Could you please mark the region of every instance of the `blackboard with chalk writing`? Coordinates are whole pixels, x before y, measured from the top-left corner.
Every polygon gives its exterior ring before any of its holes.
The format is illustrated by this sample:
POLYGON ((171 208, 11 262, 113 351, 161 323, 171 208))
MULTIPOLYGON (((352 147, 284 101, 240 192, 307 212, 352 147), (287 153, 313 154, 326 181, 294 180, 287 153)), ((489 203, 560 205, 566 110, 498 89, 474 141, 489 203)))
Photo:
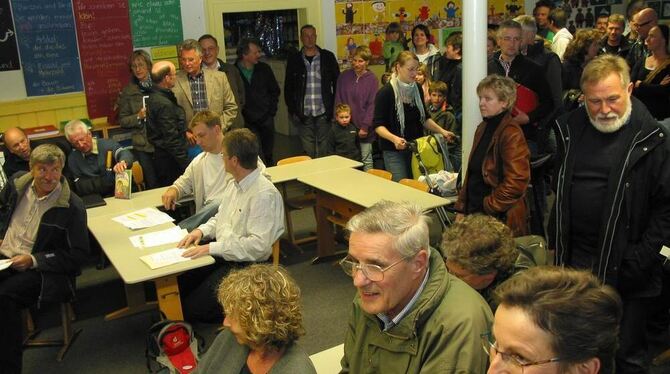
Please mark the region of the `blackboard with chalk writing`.
POLYGON ((140 47, 157 46, 173 44, 179 44, 183 39, 183 35, 180 2, 179 0, 128 0, 133 40, 133 44, 136 48, 140 47))
POLYGON ((84 79, 87 106, 89 117, 96 118, 111 115, 119 92, 127 83, 130 77, 128 58, 133 50, 132 45, 126 0, 106 0, 102 2, 98 0, 74 0, 73 4, 76 21, 82 72, 84 79))
POLYGON ((25 83, 28 96, 37 96, 82 91, 82 81, 71 2, 70 0, 11 0, 25 83))

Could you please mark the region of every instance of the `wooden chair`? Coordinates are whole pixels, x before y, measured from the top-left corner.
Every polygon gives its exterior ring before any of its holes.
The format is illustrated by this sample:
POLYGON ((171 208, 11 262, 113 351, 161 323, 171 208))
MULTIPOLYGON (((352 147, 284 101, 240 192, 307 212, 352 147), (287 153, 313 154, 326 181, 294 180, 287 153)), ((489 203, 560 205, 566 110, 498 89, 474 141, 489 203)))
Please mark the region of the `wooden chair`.
POLYGON ((280 239, 278 239, 273 243, 272 248, 272 262, 274 267, 278 267, 279 265, 280 251, 280 239))
POLYGON ((143 174, 143 170, 141 166, 138 161, 134 161, 136 162, 133 162, 131 170, 132 170, 132 176, 133 182, 137 188, 138 191, 142 191, 146 189, 146 186, 144 180, 143 174))
POLYGON ((26 336, 23 342, 23 347, 34 347, 57 346, 62 346, 57 355, 57 361, 62 361, 69 348, 75 339, 82 330, 73 328, 72 323, 75 319, 74 312, 70 301, 66 302, 61 302, 60 305, 62 332, 63 339, 37 339, 35 338, 41 331, 36 329, 29 309, 24 309, 23 313, 26 329, 26 336))
POLYGON ((425 183, 417 180, 405 178, 399 181, 399 183, 416 189, 425 192, 429 192, 429 186, 425 183))
MULTIPOLYGON (((297 246, 297 245, 313 241, 317 239, 317 237, 315 233, 304 238, 296 239, 291 216, 291 212, 295 210, 299 210, 311 207, 314 211, 315 218, 316 216, 316 197, 315 193, 311 192, 295 197, 288 197, 286 183, 281 183, 281 191, 284 198, 285 214, 287 225, 287 230, 291 243, 297 246)), ((277 162, 277 166, 285 165, 305 161, 311 159, 311 156, 296 156, 282 159, 277 162)))
POLYGON ((366 172, 374 175, 388 180, 392 180, 392 173, 388 171, 380 169, 374 169, 374 168, 366 171, 366 172))

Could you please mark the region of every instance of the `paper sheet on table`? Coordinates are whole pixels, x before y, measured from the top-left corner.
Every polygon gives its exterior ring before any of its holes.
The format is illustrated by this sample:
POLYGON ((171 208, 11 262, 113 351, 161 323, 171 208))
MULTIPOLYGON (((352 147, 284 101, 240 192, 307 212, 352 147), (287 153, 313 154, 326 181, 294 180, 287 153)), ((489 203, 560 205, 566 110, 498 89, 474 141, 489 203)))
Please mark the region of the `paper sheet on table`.
POLYGON ((140 257, 140 259, 148 265, 152 270, 171 265, 176 263, 188 261, 192 259, 187 257, 182 257, 182 253, 184 252, 184 249, 178 248, 174 248, 163 251, 140 257))
POLYGON ((162 245, 166 244, 177 243, 188 234, 188 231, 177 226, 168 229, 149 233, 140 235, 136 235, 129 237, 129 239, 135 248, 144 248, 162 245))
POLYGON ((124 215, 112 218, 115 221, 133 230, 151 227, 175 220, 167 214, 155 208, 146 208, 144 209, 138 210, 124 215))

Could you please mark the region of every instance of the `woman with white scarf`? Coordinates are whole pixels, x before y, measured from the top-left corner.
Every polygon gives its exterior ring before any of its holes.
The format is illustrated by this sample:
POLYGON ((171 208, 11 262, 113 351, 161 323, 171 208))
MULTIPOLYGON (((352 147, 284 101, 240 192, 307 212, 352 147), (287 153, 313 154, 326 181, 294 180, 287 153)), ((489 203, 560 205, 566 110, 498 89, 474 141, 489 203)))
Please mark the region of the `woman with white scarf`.
POLYGON ((422 90, 418 87, 415 81, 419 62, 415 54, 409 51, 402 51, 397 58, 390 81, 378 91, 375 100, 375 109, 373 123, 376 132, 380 137, 380 144, 386 170, 392 172, 394 182, 404 178, 412 178, 410 167, 411 153, 407 148, 407 142, 423 136, 423 128, 435 133, 441 134, 450 142, 454 137, 453 133, 443 129, 430 118, 425 107, 422 90))

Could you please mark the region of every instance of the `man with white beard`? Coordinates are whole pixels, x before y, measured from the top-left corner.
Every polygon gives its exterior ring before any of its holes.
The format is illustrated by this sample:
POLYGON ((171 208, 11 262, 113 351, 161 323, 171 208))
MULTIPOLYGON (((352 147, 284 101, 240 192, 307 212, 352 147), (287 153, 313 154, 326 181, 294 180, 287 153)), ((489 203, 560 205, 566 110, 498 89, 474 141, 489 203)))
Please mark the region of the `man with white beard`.
POLYGON ((631 95, 632 87, 627 64, 622 58, 614 55, 602 55, 591 61, 584 69, 581 82, 585 105, 559 118, 556 126, 559 145, 557 174, 555 180, 556 201, 552 211, 549 234, 550 248, 555 249, 556 265, 589 269, 605 283, 617 288, 623 300, 624 312, 619 334, 620 342, 616 363, 617 373, 648 373, 645 326, 651 298, 660 294, 663 257, 659 252, 670 236, 670 145, 667 140, 668 133, 649 113, 644 105, 631 95))

